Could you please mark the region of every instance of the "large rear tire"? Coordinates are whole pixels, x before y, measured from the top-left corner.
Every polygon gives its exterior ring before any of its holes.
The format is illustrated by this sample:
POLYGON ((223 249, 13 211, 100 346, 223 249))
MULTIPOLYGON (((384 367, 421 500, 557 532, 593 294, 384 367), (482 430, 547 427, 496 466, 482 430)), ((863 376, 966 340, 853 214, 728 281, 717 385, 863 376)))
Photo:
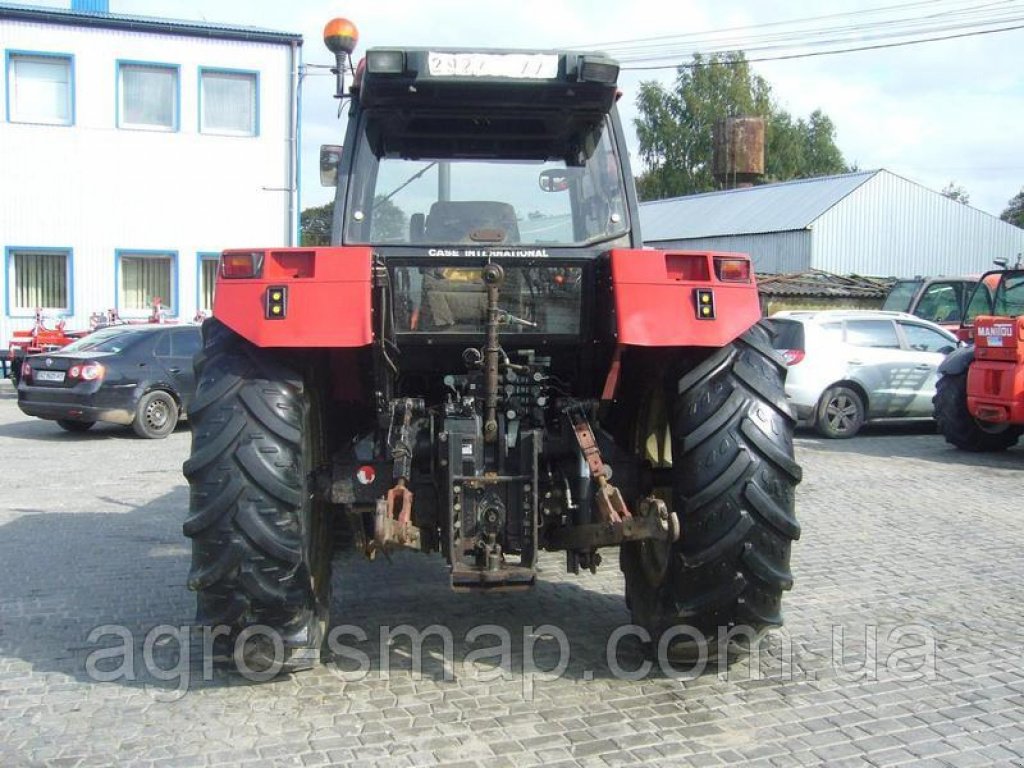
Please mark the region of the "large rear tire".
POLYGON ((933 398, 934 414, 940 431, 947 442, 960 449, 973 452, 993 452, 1005 450, 1015 445, 1019 440, 1021 433, 1021 427, 1004 424, 986 424, 977 420, 970 414, 967 404, 967 371, 957 374, 942 374, 936 384, 936 393, 933 398))
POLYGON ((318 660, 329 617, 331 540, 326 505, 314 495, 312 473, 324 455, 321 413, 316 391, 297 370, 282 364, 274 353, 256 347, 213 318, 203 325, 204 348, 195 361, 197 390, 189 411, 193 450, 183 469, 190 485, 190 514, 182 529, 194 544, 188 586, 197 592, 197 620, 201 625, 226 627, 233 641, 248 626, 270 627, 282 643, 254 631, 247 642, 233 644, 235 659, 241 653, 248 668, 294 670, 313 666, 318 660))
POLYGON ((656 646, 675 658, 695 660, 748 652, 768 628, 782 626, 781 597, 794 583, 789 566, 791 543, 801 535, 794 511, 795 488, 802 474, 793 456, 794 420, 784 395, 785 366, 770 347, 769 331, 758 324, 728 347, 695 355, 677 381, 671 413, 673 470, 673 506, 681 525, 681 536, 668 553, 660 581, 652 578, 652 570, 641 545, 628 545, 621 550, 627 595, 634 622, 649 631, 656 646))

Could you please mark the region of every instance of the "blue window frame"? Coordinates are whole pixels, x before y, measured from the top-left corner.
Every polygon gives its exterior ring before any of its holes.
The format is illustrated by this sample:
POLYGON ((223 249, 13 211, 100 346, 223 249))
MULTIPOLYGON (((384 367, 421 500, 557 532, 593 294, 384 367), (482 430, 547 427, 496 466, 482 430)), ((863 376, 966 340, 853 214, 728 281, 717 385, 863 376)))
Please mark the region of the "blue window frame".
POLYGON ((5 272, 6 276, 5 313, 8 317, 32 317, 39 308, 45 313, 67 316, 74 314, 73 249, 60 247, 7 246, 5 250, 5 272))
POLYGON ((198 129, 200 133, 207 134, 247 137, 259 136, 259 75, 257 71, 208 67, 200 67, 198 89, 198 129))
POLYGON ((5 53, 5 107, 6 119, 10 122, 69 126, 75 124, 75 78, 74 55, 66 53, 7 49, 5 53))
POLYGON ((117 126, 123 129, 130 129, 175 132, 180 128, 180 66, 173 64, 140 61, 118 60, 116 64, 116 104, 117 126))
POLYGON ((154 298, 160 298, 162 307, 172 316, 178 315, 178 252, 173 250, 117 249, 115 253, 115 307, 120 315, 127 317, 150 315, 154 298))
POLYGON ((198 252, 196 263, 196 305, 197 311, 202 311, 208 315, 212 314, 215 284, 220 258, 220 252, 198 252))

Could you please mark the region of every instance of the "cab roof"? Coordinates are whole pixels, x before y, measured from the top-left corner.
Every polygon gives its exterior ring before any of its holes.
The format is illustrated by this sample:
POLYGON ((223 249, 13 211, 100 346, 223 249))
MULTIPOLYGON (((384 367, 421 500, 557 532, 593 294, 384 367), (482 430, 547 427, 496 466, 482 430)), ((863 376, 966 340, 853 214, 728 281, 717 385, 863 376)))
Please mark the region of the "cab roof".
POLYGON ((364 108, 389 107, 488 111, 547 110, 608 114, 617 97, 618 63, 602 53, 491 49, 411 48, 373 48, 368 50, 359 68, 353 90, 364 108))

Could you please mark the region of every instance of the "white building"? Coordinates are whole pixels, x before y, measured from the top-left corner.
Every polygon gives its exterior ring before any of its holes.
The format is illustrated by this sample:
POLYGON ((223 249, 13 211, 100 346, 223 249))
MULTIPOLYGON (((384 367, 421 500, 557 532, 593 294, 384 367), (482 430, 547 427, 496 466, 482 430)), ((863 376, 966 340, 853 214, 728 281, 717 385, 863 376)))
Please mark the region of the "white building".
POLYGON ((981 273, 992 267, 994 258, 1007 258, 1011 264, 1024 249, 1024 230, 890 172, 881 170, 815 178, 647 202, 640 204, 641 231, 646 244, 653 247, 750 253, 757 271, 764 274, 798 273, 812 270, 880 277, 906 277, 981 273))
POLYGON ((65 316, 68 328, 86 328, 91 313, 114 308, 124 317, 149 315, 153 297, 160 297, 170 314, 186 320, 211 306, 216 254, 228 247, 293 245, 297 240, 298 76, 302 38, 297 34, 106 13, 106 0, 74 0, 71 11, 0 4, 0 47, 5 61, 0 93, 0 243, 4 256, 0 342, 5 343, 14 329, 31 327, 37 306, 50 318, 65 316))

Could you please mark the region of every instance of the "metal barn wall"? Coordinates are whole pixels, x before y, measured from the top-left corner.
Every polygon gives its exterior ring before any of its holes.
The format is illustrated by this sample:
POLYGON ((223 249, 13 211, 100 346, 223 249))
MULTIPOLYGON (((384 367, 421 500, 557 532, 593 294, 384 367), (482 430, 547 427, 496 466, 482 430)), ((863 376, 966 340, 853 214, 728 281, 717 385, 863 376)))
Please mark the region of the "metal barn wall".
POLYGON ((912 277, 918 275, 949 275, 982 272, 991 267, 993 258, 1006 257, 1012 262, 1018 253, 1024 252, 1024 231, 983 212, 949 199, 936 192, 883 170, 852 192, 812 223, 812 267, 840 274, 857 274, 882 277, 912 277))
MULTIPOLYGON (((66 317, 68 328, 86 328, 91 313, 115 306, 116 254, 118 250, 176 252, 174 307, 179 318, 190 320, 197 309, 199 255, 232 247, 285 245, 289 237, 289 85, 291 52, 290 45, 174 36, 133 31, 7 20, 0 20, 0 50, 73 54, 74 125, 62 126, 10 122, 0 113, 0 260, 6 247, 71 248, 73 316, 66 317), (175 132, 118 129, 116 123, 116 83, 118 59, 178 65, 179 69, 179 130, 175 132), (242 137, 199 133, 199 67, 258 71, 258 136, 242 137)), ((7 264, 0 275, 0 342, 5 346, 12 330, 32 327, 30 312, 12 312, 8 306, 10 268, 7 264)), ((5 102, 6 81, 0 83, 0 109, 5 102)))
POLYGON ((646 242, 647 246, 663 249, 727 251, 750 254, 756 272, 762 274, 776 274, 805 271, 811 267, 811 233, 806 230, 755 234, 729 235, 669 241, 646 242))

